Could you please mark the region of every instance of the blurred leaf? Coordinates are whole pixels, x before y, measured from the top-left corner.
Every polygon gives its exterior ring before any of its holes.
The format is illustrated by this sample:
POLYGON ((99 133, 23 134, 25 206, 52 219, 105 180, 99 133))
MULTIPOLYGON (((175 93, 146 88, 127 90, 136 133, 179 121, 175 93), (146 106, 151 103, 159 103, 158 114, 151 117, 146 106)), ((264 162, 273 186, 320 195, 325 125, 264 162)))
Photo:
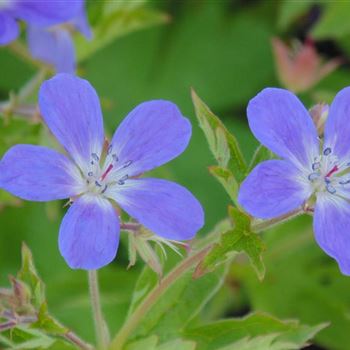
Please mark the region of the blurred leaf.
POLYGON ((287 0, 283 0, 280 4, 280 9, 278 19, 278 27, 283 30, 287 29, 294 21, 306 13, 312 4, 316 2, 315 0, 292 1, 287 0))
POLYGON ((209 169, 210 174, 214 176, 221 184, 229 195, 232 201, 235 203, 237 199, 238 184, 233 175, 230 171, 225 168, 218 166, 210 166, 209 169))
POLYGON ((265 246, 259 235, 251 231, 251 220, 249 216, 238 209, 233 207, 229 207, 229 214, 234 224, 233 228, 226 231, 221 235, 219 244, 217 242, 197 267, 195 275, 200 276, 207 271, 213 269, 218 264, 232 257, 232 254, 239 252, 243 252, 248 256, 253 267, 258 275, 259 279, 263 279, 265 272, 265 267, 262 258, 262 253, 265 249, 265 246))
POLYGON ((92 41, 88 41, 81 36, 77 36, 75 42, 76 42, 77 54, 79 60, 83 60, 95 52, 101 49, 113 41, 117 38, 130 33, 134 31, 168 22, 168 16, 162 13, 152 9, 145 8, 142 1, 132 2, 128 1, 118 1, 114 2, 106 1, 100 17, 96 24, 92 29, 93 33, 93 37, 92 41))
POLYGON ((152 305, 151 309, 147 313, 139 324, 137 329, 132 334, 131 339, 138 337, 143 337, 150 334, 158 336, 160 343, 181 337, 182 332, 191 320, 195 318, 201 310, 219 289, 223 283, 226 272, 225 267, 221 267, 215 271, 195 280, 192 279, 192 271, 188 271, 182 275, 158 298, 156 303, 152 305))
POLYGON ((232 176, 235 176, 239 182, 244 179, 247 166, 237 141, 233 134, 229 132, 219 118, 212 113, 208 107, 197 95, 193 89, 192 91, 192 98, 197 118, 200 126, 203 130, 209 144, 210 149, 218 163, 220 167, 225 168, 232 173, 232 176))
POLYGON ((0 156, 4 154, 9 148, 17 144, 37 144, 41 127, 41 124, 34 124, 27 120, 21 119, 15 117, 11 117, 8 121, 5 121, 4 118, 0 118, 0 156))
POLYGON ((273 153, 263 145, 260 145, 256 150, 250 163, 248 169, 248 173, 250 173, 258 164, 262 162, 273 158, 273 153))
POLYGON ((349 19, 350 7, 350 3, 347 1, 330 1, 323 3, 324 9, 321 18, 312 30, 312 36, 317 39, 327 39, 340 38, 350 33, 350 23, 349 19))
POLYGON ((261 350, 265 349, 274 350, 276 348, 245 347, 240 348, 238 345, 246 345, 250 343, 256 345, 260 342, 263 344, 273 339, 273 345, 278 349, 299 349, 306 345, 308 341, 314 337, 314 335, 327 326, 324 324, 313 326, 300 325, 297 321, 282 321, 267 314, 261 313, 255 313, 240 319, 228 319, 214 322, 210 324, 186 330, 184 334, 187 338, 195 340, 198 344, 198 349, 205 350, 215 350, 248 349, 261 350), (279 345, 286 344, 292 345, 289 347, 277 347, 278 342, 279 345))
POLYGON ((46 302, 45 293, 45 288, 44 284, 38 275, 38 274, 34 265, 33 258, 32 254, 28 247, 23 243, 22 246, 22 266, 17 276, 18 279, 23 282, 26 283, 30 290, 32 297, 31 303, 38 309, 41 309, 42 304, 46 302))
POLYGON ((37 322, 33 323, 31 327, 36 328, 51 334, 63 335, 69 331, 69 329, 63 326, 50 315, 48 311, 47 304, 43 303, 40 308, 38 314, 38 318, 37 322))
POLYGON ((252 272, 244 266, 237 264, 233 265, 233 274, 246 293, 251 308, 266 311, 282 318, 298 318, 302 323, 315 324, 329 321, 332 325, 316 336, 317 345, 334 350, 348 350, 348 330, 350 326, 349 312, 350 308, 350 300, 348 291, 350 290, 350 280, 348 276, 342 276, 336 262, 330 258, 319 248, 314 239, 311 224, 312 219, 308 216, 302 216, 268 231, 264 233, 264 241, 267 245, 267 249, 264 255, 264 261, 266 265, 266 275, 263 283, 259 283, 252 272))
POLYGON ((158 338, 157 336, 153 335, 152 336, 139 340, 135 341, 131 343, 126 346, 125 350, 154 350, 157 348, 158 338))
POLYGON ((182 339, 174 339, 174 340, 164 343, 160 345, 155 349, 158 350, 195 350, 196 348, 196 343, 191 341, 187 341, 182 339))

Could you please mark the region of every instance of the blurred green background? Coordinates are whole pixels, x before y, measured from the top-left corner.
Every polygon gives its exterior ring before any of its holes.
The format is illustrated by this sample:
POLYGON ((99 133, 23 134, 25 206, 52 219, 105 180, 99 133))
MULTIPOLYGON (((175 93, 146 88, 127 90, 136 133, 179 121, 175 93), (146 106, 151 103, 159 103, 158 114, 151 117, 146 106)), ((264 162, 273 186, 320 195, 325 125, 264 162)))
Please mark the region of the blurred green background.
MULTIPOLYGON (((146 2, 129 1, 135 5, 169 15, 169 19, 162 24, 141 28, 113 40, 107 45, 81 62, 79 73, 91 82, 101 98, 107 131, 111 135, 124 116, 141 101, 159 98, 173 100, 193 123, 193 136, 189 147, 179 158, 155 171, 153 175, 175 180, 190 189, 203 204, 206 214, 206 225, 200 234, 205 235, 219 220, 225 217, 229 198, 207 169, 214 162, 202 132, 197 125, 190 95, 191 86, 238 138, 245 156, 249 160, 258 144, 250 132, 246 121, 245 108, 250 98, 266 86, 279 86, 270 38, 277 36, 287 41, 312 37, 319 53, 325 60, 337 57, 342 57, 342 65, 334 72, 299 96, 308 107, 317 102, 329 102, 339 89, 350 84, 349 56, 350 52, 350 3, 343 1, 190 0, 186 1, 165 0, 146 2)), ((313 239, 310 218, 303 217, 263 234, 268 247, 264 257, 268 273, 261 283, 244 259, 237 259, 224 288, 218 295, 212 316, 243 315, 251 310, 267 311, 281 318, 297 318, 308 324, 331 322, 330 326, 317 336, 315 349, 348 349, 350 322, 350 279, 341 275, 335 263, 319 249, 313 239)), ((46 284, 50 308, 57 317, 88 339, 93 339, 85 272, 69 270, 59 253, 57 246, 58 228, 64 212, 63 203, 22 203, 14 205, 4 206, 0 212, 0 283, 5 287, 9 274, 15 274, 20 264, 20 245, 24 240, 32 250, 38 269, 46 284)), ((115 262, 101 271, 101 286, 105 313, 115 332, 126 315, 131 293, 142 264, 126 272, 128 262, 126 245, 122 244, 115 262)), ((34 68, 14 55, 7 49, 0 49, 0 95, 3 100, 7 99, 9 91, 17 91, 35 72, 34 68)), ((45 133, 40 126, 14 120, 7 124, 1 120, 0 139, 0 156, 11 144, 25 142, 42 142, 45 133)), ((88 1, 89 16, 93 26, 98 24, 98 1, 88 1)))

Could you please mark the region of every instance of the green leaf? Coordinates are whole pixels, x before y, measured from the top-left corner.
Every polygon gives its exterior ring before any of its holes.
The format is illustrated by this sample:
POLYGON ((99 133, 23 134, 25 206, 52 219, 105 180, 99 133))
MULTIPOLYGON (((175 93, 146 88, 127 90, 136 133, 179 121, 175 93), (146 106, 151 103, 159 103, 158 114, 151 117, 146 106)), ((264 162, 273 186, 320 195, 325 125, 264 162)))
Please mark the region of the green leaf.
POLYGON ((140 340, 139 340, 132 342, 126 346, 125 350, 156 350, 158 341, 158 337, 154 335, 151 336, 140 340))
POLYGON ((181 339, 174 339, 174 340, 164 343, 160 345, 155 349, 158 350, 195 350, 196 348, 196 343, 192 341, 188 341, 181 339))
POLYGON ((195 275, 200 276, 208 270, 212 270, 216 265, 226 260, 232 256, 232 254, 239 252, 243 252, 248 256, 253 267, 258 275, 259 279, 263 279, 265 272, 265 267, 262 258, 262 254, 265 249, 265 246, 259 235, 251 231, 251 220, 248 215, 233 207, 229 207, 229 215, 233 221, 234 227, 221 234, 220 242, 216 243, 203 260, 198 266, 195 275))
POLYGON ((137 328, 131 335, 131 341, 135 338, 144 337, 150 334, 158 336, 160 343, 181 337, 182 332, 192 319, 193 320, 220 288, 223 283, 226 273, 226 269, 224 266, 212 272, 207 274, 200 279, 192 280, 192 271, 188 271, 182 275, 161 295, 142 319, 137 328))
POLYGON ((306 13, 313 3, 316 1, 314 0, 293 1, 285 0, 280 4, 280 8, 278 20, 278 27, 281 29, 286 29, 297 19, 306 13))
POLYGON ((134 2, 118 1, 114 2, 106 1, 100 17, 96 24, 92 29, 93 33, 93 37, 92 41, 88 41, 81 36, 77 36, 75 40, 77 51, 77 55, 79 60, 85 59, 92 54, 101 49, 118 38, 134 31, 165 23, 169 20, 168 16, 155 10, 144 7, 141 1, 134 2))
POLYGON ((263 283, 259 283, 250 269, 242 265, 233 265, 235 275, 253 309, 264 310, 282 318, 298 317, 302 323, 315 324, 329 321, 332 325, 316 336, 317 344, 326 349, 348 350, 348 335, 347 331, 350 327, 350 320, 348 310, 350 310, 350 301, 349 297, 350 283, 349 277, 341 274, 336 262, 325 254, 316 243, 312 229, 312 218, 308 216, 302 216, 280 226, 264 232, 264 241, 267 247, 264 257, 264 262, 266 266, 266 275, 263 283))
POLYGON ((32 254, 28 247, 23 243, 22 246, 22 266, 20 270, 17 275, 18 279, 23 282, 26 283, 30 290, 32 297, 31 301, 33 305, 38 310, 41 308, 42 304, 46 302, 45 293, 45 288, 44 284, 40 278, 38 274, 34 265, 32 254))
POLYGON ((260 145, 256 150, 249 165, 248 169, 248 173, 250 173, 258 164, 262 162, 273 158, 274 156, 272 152, 264 146, 262 145, 260 145))
POLYGON ((222 185, 230 197, 235 204, 237 200, 238 184, 236 180, 231 172, 225 168, 218 166, 210 166, 209 169, 210 174, 214 176, 222 185))
POLYGON ((194 90, 192 90, 192 98, 197 118, 200 126, 203 130, 209 144, 210 149, 219 165, 221 168, 225 168, 232 173, 232 175, 239 182, 243 180, 246 174, 247 166, 238 143, 234 135, 229 132, 219 118, 213 114, 206 104, 198 97, 194 90))
POLYGON ((238 319, 226 319, 195 328, 188 329, 184 332, 184 336, 197 342, 198 344, 198 349, 205 350, 257 349, 255 350, 299 349, 306 345, 308 341, 314 337, 313 336, 328 325, 322 324, 314 326, 301 325, 296 321, 282 321, 267 314, 263 313, 255 313, 246 317, 238 319), (270 343, 273 339, 273 345, 277 348, 263 347, 262 348, 253 346, 249 348, 245 345, 250 344, 258 345, 259 343, 265 345, 270 343), (281 344, 289 346, 283 348, 281 344))
POLYGON ((63 326, 51 316, 50 315, 48 311, 47 305, 44 301, 41 306, 38 313, 38 321, 32 324, 32 328, 37 328, 46 332, 50 334, 61 335, 66 334, 69 330, 69 329, 63 326))
POLYGON ((330 1, 324 3, 324 10, 321 18, 315 26, 312 31, 312 37, 319 39, 329 39, 340 38, 350 34, 350 23, 349 19, 350 3, 347 1, 342 2, 340 1, 330 1))

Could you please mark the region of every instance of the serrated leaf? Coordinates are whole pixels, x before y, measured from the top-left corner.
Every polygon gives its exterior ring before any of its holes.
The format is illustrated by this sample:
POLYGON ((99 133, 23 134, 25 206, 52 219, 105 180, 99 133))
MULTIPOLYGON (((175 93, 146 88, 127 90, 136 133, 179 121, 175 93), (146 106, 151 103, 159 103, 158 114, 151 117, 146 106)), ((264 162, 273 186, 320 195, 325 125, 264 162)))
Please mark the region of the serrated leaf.
POLYGON ((249 165, 248 169, 248 173, 250 173, 258 164, 262 162, 273 158, 274 156, 272 152, 269 149, 262 145, 260 145, 256 150, 249 165))
POLYGON ((262 253, 265 249, 265 246, 259 235, 251 231, 251 220, 248 215, 233 207, 229 207, 229 215, 233 221, 233 228, 226 231, 222 234, 218 243, 216 243, 196 269, 196 276, 200 276, 207 271, 213 269, 218 264, 226 260, 235 253, 242 252, 248 256, 252 265, 260 279, 264 278, 265 268, 262 258, 262 253))
POLYGON ((23 282, 29 287, 32 297, 31 303, 37 308, 35 309, 40 309, 41 305, 46 302, 45 295, 45 288, 44 284, 40 278, 38 274, 34 265, 32 254, 28 247, 23 243, 22 246, 22 265, 20 270, 17 275, 17 278, 23 282))
POLYGON ((123 1, 125 2, 106 2, 102 11, 102 15, 92 29, 93 33, 93 41, 88 41, 81 36, 77 36, 75 42, 76 44, 78 60, 82 60, 104 47, 116 39, 132 32, 149 27, 165 23, 168 21, 168 16, 165 14, 153 9, 145 8, 142 2, 134 2, 132 3, 123 1))
POLYGON ((192 90, 192 98, 197 118, 202 129, 207 139, 209 147, 220 167, 225 168, 232 173, 232 175, 239 182, 243 180, 246 174, 247 166, 237 140, 234 135, 229 132, 221 121, 198 96, 194 90, 192 90))
MULTIPOLYGON (((255 313, 243 318, 235 319, 226 319, 195 328, 187 329, 184 333, 186 338, 195 340, 198 344, 198 348, 202 350, 223 350, 234 349, 240 349, 237 344, 243 345, 250 341, 256 344, 260 341, 263 344, 271 340, 277 341, 281 344, 287 344, 293 346, 285 348, 277 347, 272 350, 283 349, 297 349, 301 348, 320 331, 328 325, 324 324, 313 326, 300 325, 297 321, 283 321, 264 313, 255 313)), ((244 348, 241 349, 251 349, 260 350, 260 347, 244 348)), ((265 349, 264 346, 261 350, 265 349)))
POLYGON ((69 330, 65 327, 63 326, 57 321, 49 314, 46 302, 44 302, 41 306, 38 313, 38 318, 37 322, 33 323, 31 326, 38 329, 42 330, 50 334, 61 335, 66 334, 69 330))
POLYGON ((192 271, 188 271, 182 275, 158 298, 156 302, 142 319, 137 328, 131 335, 131 341, 135 338, 144 337, 150 334, 158 336, 160 343, 181 337, 182 332, 192 319, 196 317, 201 310, 216 293, 223 283, 227 268, 222 267, 206 275, 199 279, 192 280, 192 271))

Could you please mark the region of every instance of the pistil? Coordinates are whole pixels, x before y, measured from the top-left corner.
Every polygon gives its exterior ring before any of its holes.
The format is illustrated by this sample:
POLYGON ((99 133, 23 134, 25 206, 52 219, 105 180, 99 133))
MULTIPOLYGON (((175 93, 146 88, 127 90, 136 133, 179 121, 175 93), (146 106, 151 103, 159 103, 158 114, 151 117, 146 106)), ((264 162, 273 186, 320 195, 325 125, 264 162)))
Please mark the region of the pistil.
POLYGON ((339 170, 338 166, 336 164, 326 175, 325 177, 328 178, 333 174, 339 170))
POLYGON ((101 179, 103 181, 113 168, 113 164, 110 164, 104 173, 102 174, 101 179))

